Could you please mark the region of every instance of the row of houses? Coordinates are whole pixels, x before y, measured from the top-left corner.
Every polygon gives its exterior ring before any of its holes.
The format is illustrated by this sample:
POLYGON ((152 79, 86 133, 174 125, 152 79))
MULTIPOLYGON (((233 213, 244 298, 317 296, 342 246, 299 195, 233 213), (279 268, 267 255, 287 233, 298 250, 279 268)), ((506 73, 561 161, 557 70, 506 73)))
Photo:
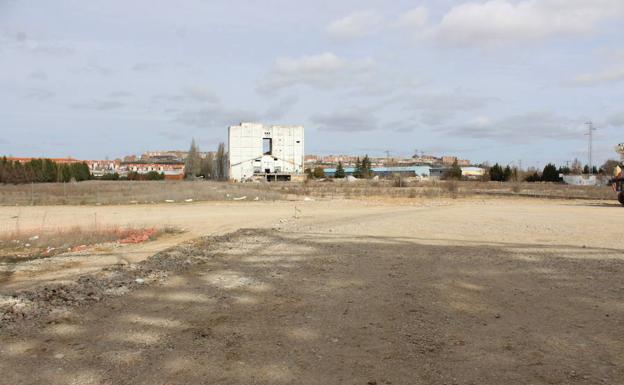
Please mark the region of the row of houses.
MULTIPOLYGON (((384 177, 395 176, 410 177, 433 178, 442 178, 446 173, 450 171, 450 167, 436 166, 414 165, 416 166, 403 166, 381 167, 372 167, 372 172, 374 176, 384 177)), ((479 167, 470 167, 461 167, 463 177, 469 179, 480 179, 485 175, 486 169, 479 167)), ((334 177, 336 172, 336 168, 325 168, 324 170, 326 177, 334 177)), ((352 175, 355 171, 355 167, 345 167, 344 170, 346 175, 352 175)))
POLYGON ((165 180, 180 180, 184 179, 185 173, 185 163, 178 161, 155 162, 145 161, 124 162, 117 160, 89 160, 84 161, 89 167, 91 174, 96 177, 102 177, 108 174, 112 174, 116 173, 122 177, 126 176, 131 172, 139 174, 147 174, 151 172, 156 172, 165 176, 165 180))
MULTIPOLYGON (((470 160, 464 159, 460 159, 454 156, 442 156, 438 157, 430 155, 416 155, 412 157, 399 158, 391 157, 369 157, 372 165, 378 167, 409 166, 418 165, 441 166, 450 166, 456 163, 460 166, 471 166, 470 160)), ((323 156, 310 154, 305 156, 305 160, 306 168, 312 168, 318 166, 336 166, 340 161, 346 167, 354 166, 358 158, 361 159, 361 157, 348 155, 327 155, 323 156)))

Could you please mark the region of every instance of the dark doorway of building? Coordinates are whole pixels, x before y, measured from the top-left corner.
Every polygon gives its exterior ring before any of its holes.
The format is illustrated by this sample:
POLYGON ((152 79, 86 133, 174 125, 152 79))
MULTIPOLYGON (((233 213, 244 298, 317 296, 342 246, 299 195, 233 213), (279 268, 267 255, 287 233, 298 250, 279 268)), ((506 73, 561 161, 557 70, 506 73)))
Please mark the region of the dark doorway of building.
POLYGON ((263 138, 263 154, 266 155, 271 155, 272 153, 272 138, 263 138))

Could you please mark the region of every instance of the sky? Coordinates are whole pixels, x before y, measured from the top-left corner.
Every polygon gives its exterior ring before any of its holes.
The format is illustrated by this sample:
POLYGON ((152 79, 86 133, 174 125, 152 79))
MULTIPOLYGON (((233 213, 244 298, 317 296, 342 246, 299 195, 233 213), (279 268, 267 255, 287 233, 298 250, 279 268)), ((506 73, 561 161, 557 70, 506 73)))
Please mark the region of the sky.
POLYGON ((227 139, 227 127, 246 120, 271 124, 303 124, 306 129, 306 153, 409 156, 415 153, 453 154, 473 161, 543 167, 548 162, 563 164, 577 157, 586 164, 588 152, 587 121, 594 122, 594 163, 617 157, 613 146, 624 141, 624 0, 454 0, 418 1, 363 0, 316 1, 280 0, 183 0, 179 1, 141 0, 0 0, 0 154, 22 156, 74 157, 84 159, 110 159, 152 150, 187 149, 194 137, 202 150, 212 150, 227 139))

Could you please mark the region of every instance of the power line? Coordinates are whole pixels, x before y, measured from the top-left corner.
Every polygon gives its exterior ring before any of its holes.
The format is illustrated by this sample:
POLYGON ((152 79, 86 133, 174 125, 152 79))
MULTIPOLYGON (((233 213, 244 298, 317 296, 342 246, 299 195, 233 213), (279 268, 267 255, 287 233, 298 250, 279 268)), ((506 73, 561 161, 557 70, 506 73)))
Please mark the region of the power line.
POLYGON ((592 125, 594 124, 590 121, 589 121, 585 123, 588 127, 588 132, 584 135, 588 136, 588 160, 589 174, 593 174, 592 156, 593 146, 593 131, 594 131, 598 130, 592 125))

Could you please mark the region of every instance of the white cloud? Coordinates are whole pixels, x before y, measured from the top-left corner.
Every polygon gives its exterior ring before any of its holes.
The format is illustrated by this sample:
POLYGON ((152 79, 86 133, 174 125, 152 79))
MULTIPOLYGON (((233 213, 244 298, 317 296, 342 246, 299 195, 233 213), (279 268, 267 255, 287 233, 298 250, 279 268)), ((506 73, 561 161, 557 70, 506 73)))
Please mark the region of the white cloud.
POLYGON ((188 98, 192 100, 200 102, 217 103, 219 102, 219 98, 211 89, 203 87, 197 86, 191 86, 183 89, 183 94, 188 98))
POLYGON ((70 105, 70 108, 77 109, 84 109, 100 111, 108 111, 117 109, 122 108, 126 106, 126 104, 122 102, 117 100, 103 99, 93 99, 89 102, 75 103, 70 105))
POLYGON ((222 129, 223 127, 243 121, 255 121, 259 119, 259 115, 252 111, 240 109, 228 109, 220 105, 209 105, 199 108, 188 109, 178 113, 174 118, 174 121, 193 127, 208 128, 217 128, 222 129))
POLYGON ((345 109, 333 111, 333 112, 317 114, 311 117, 311 121, 316 124, 321 131, 347 132, 372 131, 378 129, 378 123, 376 118, 370 109, 358 108, 351 108, 349 109, 345 109))
POLYGON ((263 118, 270 120, 281 119, 298 103, 299 99, 296 95, 291 95, 285 97, 281 99, 275 104, 269 106, 265 112, 263 118))
POLYGON ((24 95, 26 98, 35 100, 40 101, 45 101, 55 96, 54 92, 46 89, 40 88, 32 88, 28 90, 27 90, 24 95))
POLYGON ((477 96, 471 95, 458 91, 448 93, 436 92, 414 94, 405 98, 406 105, 406 109, 433 111, 454 111, 479 109, 494 101, 498 101, 500 99, 484 96, 477 96))
POLYGON ((423 6, 419 6, 419 7, 411 9, 401 15, 400 16, 396 24, 397 26, 407 28, 417 28, 417 29, 425 27, 428 19, 428 13, 427 8, 423 6))
POLYGON ((620 81, 624 81, 624 65, 615 67, 594 73, 587 73, 579 75, 574 79, 573 83, 579 85, 593 85, 603 83, 612 83, 620 81))
POLYGON ((382 22, 382 17, 376 12, 371 10, 352 13, 352 14, 332 22, 326 27, 326 31, 330 36, 335 38, 346 39, 362 37, 376 32, 381 26, 382 22))
POLYGON ((614 127, 623 127, 624 129, 624 110, 617 113, 613 114, 607 118, 606 125, 608 125, 614 127))
POLYGON ((305 85, 317 88, 334 88, 338 86, 345 86, 352 85, 369 77, 370 73, 374 68, 374 63, 369 59, 354 61, 345 60, 330 52, 296 58, 281 58, 276 61, 273 67, 269 72, 259 83, 257 88, 261 92, 269 93, 297 85, 305 85))
POLYGON ((163 102, 167 104, 187 102, 190 101, 205 104, 216 104, 220 103, 220 100, 216 93, 211 89, 203 86, 186 86, 188 87, 183 87, 179 93, 171 94, 159 94, 152 96, 151 101, 156 104, 163 102))
POLYGON ((582 139, 585 128, 583 119, 572 119, 560 116, 550 111, 537 111, 508 117, 500 119, 492 119, 486 116, 480 116, 470 123, 463 126, 447 128, 443 131, 453 135, 475 139, 491 139, 506 143, 526 143, 532 140, 541 139, 556 139, 561 140, 582 139))
POLYGON ((610 19, 620 18, 624 16, 624 2, 620 0, 525 0, 521 1, 499 0, 491 0, 484 2, 469 2, 453 7, 448 13, 444 15, 439 25, 434 32, 437 37, 446 42, 456 44, 477 44, 526 40, 536 40, 556 36, 585 34, 593 32, 597 25, 610 19))

